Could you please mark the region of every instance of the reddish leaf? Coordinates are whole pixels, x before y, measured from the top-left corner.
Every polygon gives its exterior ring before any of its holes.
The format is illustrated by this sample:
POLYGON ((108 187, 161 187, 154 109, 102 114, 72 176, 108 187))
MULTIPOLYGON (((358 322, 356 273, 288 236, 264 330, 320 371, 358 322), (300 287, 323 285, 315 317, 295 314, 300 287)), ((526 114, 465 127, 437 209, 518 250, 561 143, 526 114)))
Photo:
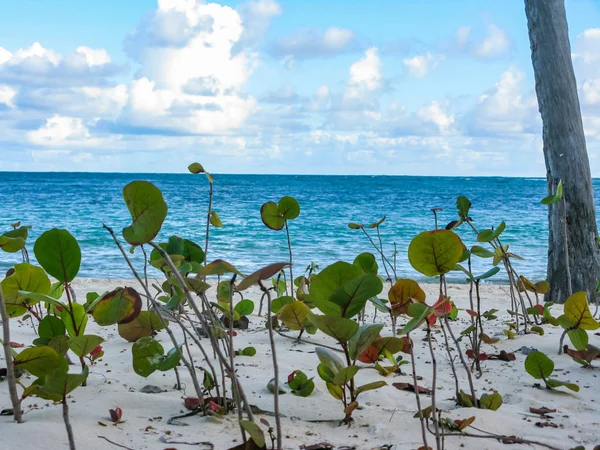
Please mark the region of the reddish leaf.
POLYGON ((543 314, 544 312, 544 307, 542 305, 538 304, 537 304, 532 307, 537 310, 538 310, 540 314, 543 314))
POLYGON ((90 352, 90 356, 93 357, 102 352, 103 350, 102 346, 100 345, 99 345, 90 352))
POLYGON ((214 411, 218 413, 221 409, 221 406, 212 400, 210 400, 209 403, 209 407, 214 411))
MULTIPOLYGON (((492 358, 490 357, 488 357, 488 355, 484 353, 479 353, 478 358, 479 361, 484 361, 490 359, 492 358)), ((475 355, 472 349, 468 349, 465 353, 469 359, 475 359, 475 355)))
POLYGON ((115 423, 119 422, 122 416, 122 409, 118 407, 114 409, 110 409, 109 412, 111 420, 115 423))
POLYGON ((10 347, 13 348, 21 348, 25 346, 24 344, 13 342, 11 340, 10 345, 10 347))
POLYGON ((193 410, 197 408, 201 403, 199 398, 195 397, 188 397, 184 398, 184 403, 185 407, 189 410, 193 410))
POLYGON ((372 364, 377 362, 379 358, 379 351, 377 347, 373 345, 369 346, 369 348, 368 346, 359 358, 359 361, 364 363, 367 364, 372 364))
POLYGON ((466 309, 466 312, 472 317, 477 317, 479 314, 476 312, 472 310, 468 309, 466 309))
POLYGON ((451 312, 452 308, 449 297, 446 297, 440 296, 432 308, 435 310, 435 313, 440 315, 441 316, 448 314, 451 312))
POLYGON ((490 355, 489 355, 488 359, 491 360, 500 360, 508 362, 517 360, 516 359, 516 357, 514 353, 510 352, 510 353, 503 350, 498 354, 490 355))
MULTIPOLYGON (((237 335, 237 333, 234 329, 233 333, 233 337, 236 337, 237 335)), ((227 335, 230 335, 230 331, 228 330, 225 331, 227 335)))

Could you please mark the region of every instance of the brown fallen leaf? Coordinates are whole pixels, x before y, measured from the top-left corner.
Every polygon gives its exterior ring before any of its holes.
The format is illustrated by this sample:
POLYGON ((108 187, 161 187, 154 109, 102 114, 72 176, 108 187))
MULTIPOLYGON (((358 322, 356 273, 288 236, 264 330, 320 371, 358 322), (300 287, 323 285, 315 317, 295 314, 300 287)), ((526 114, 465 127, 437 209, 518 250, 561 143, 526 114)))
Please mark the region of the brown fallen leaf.
MULTIPOLYGON (((396 382, 398 383, 394 383, 391 385, 400 390, 410 391, 411 392, 415 392, 415 387, 413 384, 405 382, 396 382)), ((417 386, 418 392, 420 394, 431 394, 431 390, 425 387, 419 386, 417 386)))
POLYGON ((558 428, 558 425, 552 422, 547 421, 545 422, 537 422, 534 424, 538 427, 542 428, 549 427, 554 428, 558 428))
POLYGON ((554 409, 550 409, 546 407, 537 408, 531 407, 529 408, 530 412, 534 414, 538 414, 543 415, 547 414, 554 413, 558 410, 554 409))
POLYGON ((12 341, 9 343, 11 348, 21 348, 25 347, 25 345, 20 343, 12 342, 12 341))
POLYGON ((306 446, 301 444, 300 449, 305 450, 329 450, 334 449, 333 445, 327 442, 323 442, 315 444, 306 446))
POLYGON ((563 350, 564 352, 573 358, 579 359, 584 361, 590 364, 595 359, 600 358, 600 349, 592 345, 588 345, 586 350, 581 350, 569 349, 568 345, 564 345, 563 350))
POLYGON ((501 340, 498 338, 493 338, 488 335, 484 333, 481 333, 480 336, 483 342, 487 344, 494 344, 499 342, 501 340))

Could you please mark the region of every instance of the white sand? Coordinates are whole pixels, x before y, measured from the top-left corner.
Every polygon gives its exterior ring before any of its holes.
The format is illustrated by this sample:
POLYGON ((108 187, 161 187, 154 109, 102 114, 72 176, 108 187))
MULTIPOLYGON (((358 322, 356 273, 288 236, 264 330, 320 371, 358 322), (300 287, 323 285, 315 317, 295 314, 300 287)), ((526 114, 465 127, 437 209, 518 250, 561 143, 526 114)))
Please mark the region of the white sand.
MULTIPOLYGON (((457 408, 453 399, 453 383, 446 351, 440 347, 437 352, 439 366, 438 387, 438 405, 451 419, 476 416, 475 427, 494 433, 518 436, 547 443, 564 450, 583 444, 589 449, 600 442, 600 387, 596 370, 582 368, 568 356, 556 354, 561 329, 545 326, 545 336, 525 335, 509 341, 502 333, 510 304, 504 286, 484 286, 483 291, 483 309, 501 309, 497 320, 485 323, 487 334, 502 338, 496 346, 483 345, 485 352, 516 351, 523 346, 533 346, 549 355, 556 363, 555 378, 577 382, 582 389, 577 393, 533 388, 534 380, 523 369, 524 354, 517 352, 515 362, 485 361, 483 377, 475 380, 478 395, 495 389, 503 395, 504 405, 497 411, 457 408), (529 413, 529 408, 543 406, 558 410, 549 420, 560 428, 540 428, 534 423, 546 421, 529 413)), ((235 418, 231 414, 220 422, 198 416, 181 419, 190 426, 175 426, 166 424, 168 417, 185 412, 182 397, 195 395, 184 367, 179 370, 187 387, 184 393, 173 389, 175 381, 173 372, 156 372, 146 379, 134 374, 131 363, 131 344, 120 338, 115 327, 99 327, 91 320, 85 333, 101 335, 106 341, 103 345, 106 354, 90 371, 87 387, 80 387, 72 394, 71 417, 78 449, 118 449, 98 436, 104 436, 117 443, 134 449, 201 448, 206 447, 164 443, 161 439, 192 442, 211 441, 216 449, 226 449, 241 442, 235 418), (113 427, 108 417, 109 408, 122 407, 124 423, 113 427), (137 391, 147 384, 159 386, 167 392, 157 394, 145 394, 137 391)), ((355 423, 351 428, 338 426, 334 422, 316 423, 312 420, 340 420, 343 416, 341 403, 331 397, 316 372, 318 362, 313 345, 300 344, 276 335, 281 378, 285 381, 289 373, 298 368, 315 378, 316 389, 310 397, 302 398, 287 394, 280 397, 285 449, 297 449, 301 446, 326 441, 335 445, 366 449, 384 448, 415 449, 422 445, 419 420, 412 417, 417 409, 414 394, 396 389, 390 384, 401 381, 412 382, 410 365, 401 366, 406 374, 386 377, 389 386, 366 393, 358 399, 363 408, 354 412, 355 423)), ((1 448, 40 449, 68 448, 60 406, 37 398, 27 398, 24 403, 24 424, 11 424, 11 417, 0 417, 1 448)), ((236 365, 250 402, 264 410, 273 411, 273 397, 265 387, 272 375, 271 359, 264 317, 252 316, 250 330, 239 332, 234 342, 237 349, 251 344, 259 351, 255 357, 236 357, 236 365)), ((413 332, 417 369, 423 386, 431 387, 431 363, 423 332, 413 332)), ((131 280, 84 280, 74 283, 80 302, 88 291, 104 292, 119 286, 138 286, 131 280)), ((492 439, 447 437, 446 449, 507 449, 505 445, 492 439)), ((12 320, 12 342, 30 344, 35 335, 30 323, 12 320)), ((449 294, 460 309, 468 306, 468 286, 449 286, 449 294)), ((383 379, 376 371, 368 368, 357 373, 359 383, 383 379)), ((0 383, 0 409, 11 407, 6 384, 0 383)), ((468 316, 461 310, 460 321, 452 326, 457 334, 467 326, 468 316)), ((435 285, 424 285, 430 305, 437 298, 435 285)), ((165 332, 160 332, 157 337, 167 350, 172 346, 165 332)), ((332 340, 319 333, 307 338, 332 345, 332 340)), ((389 320, 379 313, 377 320, 387 323, 382 335, 391 335, 389 320)), ((246 296, 258 303, 259 292, 251 289, 246 296)), ((590 332, 590 343, 600 346, 600 338, 590 332)), ((460 372, 462 388, 468 390, 465 376, 460 372)), ((533 448, 525 445, 511 445, 510 449, 533 448)), ((28 385, 33 378, 26 376, 20 379, 28 385)), ((422 401, 429 405, 429 396, 422 396, 422 401)), ((435 445, 433 436, 429 436, 429 445, 435 445)), ((201 356, 194 363, 203 366, 201 356)), ((442 336, 436 334, 439 344, 443 342, 442 336)), ((266 416, 273 426, 275 418, 266 416)), ((558 304, 553 310, 559 316, 558 304)))

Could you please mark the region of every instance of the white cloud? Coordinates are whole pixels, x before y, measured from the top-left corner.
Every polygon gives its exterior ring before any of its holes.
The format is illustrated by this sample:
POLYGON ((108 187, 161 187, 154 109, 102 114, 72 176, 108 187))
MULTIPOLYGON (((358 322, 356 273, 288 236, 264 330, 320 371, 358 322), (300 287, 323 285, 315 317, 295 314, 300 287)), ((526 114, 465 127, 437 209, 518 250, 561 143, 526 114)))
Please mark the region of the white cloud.
POLYGON ((29 142, 42 146, 59 146, 73 145, 82 146, 97 145, 100 141, 91 137, 89 130, 84 124, 82 120, 78 118, 55 115, 45 121, 47 122, 40 129, 28 132, 29 142))
POLYGON ((365 57, 351 65, 350 70, 350 76, 348 90, 348 95, 351 96, 357 95, 358 92, 364 89, 369 91, 373 91, 381 87, 381 75, 380 71, 381 67, 381 62, 376 48, 372 47, 365 51, 365 57))
POLYGON ((490 23, 486 26, 484 35, 474 33, 472 27, 468 26, 459 27, 452 38, 445 44, 445 50, 452 53, 469 55, 476 59, 492 59, 500 57, 507 53, 510 48, 511 42, 506 32, 496 24, 490 23))
POLYGON ((474 46, 474 54, 476 57, 484 59, 498 57, 508 51, 510 44, 507 34, 495 24, 488 24, 485 37, 474 46))
POLYGON ((111 59, 106 50, 102 49, 93 49, 83 46, 81 46, 76 49, 76 52, 83 55, 88 66, 92 67, 95 66, 101 66, 110 63, 111 59))
POLYGON ((436 101, 434 101, 418 109, 417 114, 418 117, 425 122, 434 124, 438 129, 441 134, 446 134, 450 132, 455 121, 455 116, 445 113, 441 105, 436 101))
POLYGON ((586 30, 577 36, 575 42, 573 54, 573 58, 576 63, 581 63, 590 65, 596 63, 600 63, 600 28, 592 28, 586 30))
POLYGON ((294 34, 280 38, 271 50, 274 56, 283 58, 291 56, 296 59, 323 58, 337 55, 349 50, 354 41, 354 33, 348 29, 336 27, 330 27, 324 30, 306 27, 299 30, 294 34))
POLYGON ((280 5, 274 0, 252 0, 242 4, 238 9, 242 19, 244 29, 239 45, 252 45, 256 43, 265 36, 273 18, 282 14, 283 11, 280 5))
POLYGON ((417 55, 411 58, 407 58, 403 60, 403 64, 406 70, 414 77, 419 78, 423 78, 432 70, 438 65, 439 61, 443 59, 442 55, 434 56, 429 52, 425 52, 427 53, 421 55, 417 55))
POLYGON ((581 88, 582 96, 582 100, 584 104, 591 105, 600 105, 600 78, 595 79, 591 79, 584 81, 581 88))
POLYGON ((478 103, 471 114, 470 123, 471 132, 478 134, 499 134, 539 133, 541 129, 540 119, 537 107, 537 100, 533 92, 523 95, 525 75, 522 71, 513 66, 503 73, 498 83, 488 92, 480 96, 478 103))
POLYGON ((9 86, 0 85, 0 105, 4 104, 8 107, 13 108, 15 107, 14 100, 17 94, 17 91, 9 86))

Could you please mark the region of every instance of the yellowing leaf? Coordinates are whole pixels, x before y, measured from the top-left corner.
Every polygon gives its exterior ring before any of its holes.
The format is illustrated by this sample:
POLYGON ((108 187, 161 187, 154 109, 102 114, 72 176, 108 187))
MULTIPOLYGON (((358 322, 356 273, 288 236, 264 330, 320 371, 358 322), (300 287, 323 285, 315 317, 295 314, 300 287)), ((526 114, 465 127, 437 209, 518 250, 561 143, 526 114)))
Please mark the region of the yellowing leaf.
POLYGON ((589 309, 587 298, 587 294, 584 290, 573 294, 567 299, 564 305, 564 314, 569 321, 573 323, 575 327, 581 328, 585 330, 595 330, 600 328, 600 324, 594 319, 589 309))
POLYGON ((448 230, 434 230, 420 233, 412 240, 408 250, 408 257, 411 264, 417 271, 427 276, 434 276, 450 272, 460 260, 463 254, 464 245, 458 235, 452 231, 448 230))

